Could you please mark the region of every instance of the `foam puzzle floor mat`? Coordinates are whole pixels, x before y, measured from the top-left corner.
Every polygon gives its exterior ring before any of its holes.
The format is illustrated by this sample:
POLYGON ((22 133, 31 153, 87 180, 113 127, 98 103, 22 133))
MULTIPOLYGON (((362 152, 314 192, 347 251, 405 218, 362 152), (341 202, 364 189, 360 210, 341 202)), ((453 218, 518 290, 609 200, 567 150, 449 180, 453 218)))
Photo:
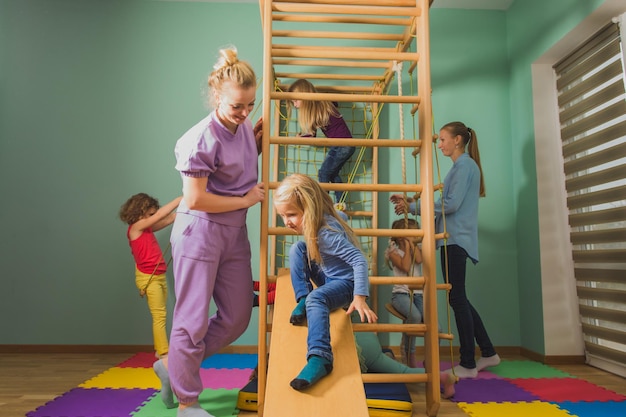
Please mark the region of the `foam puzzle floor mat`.
MULTIPOLYGON (((498 365, 480 373, 478 378, 460 380, 456 387, 456 394, 452 399, 464 413, 472 417, 525 417, 529 416, 552 417, 607 417, 626 416, 626 396, 593 384, 546 365, 531 361, 504 360, 498 365)), ((165 409, 159 394, 160 382, 151 369, 155 357, 150 353, 138 353, 121 363, 88 380, 51 401, 26 414, 26 417, 176 417, 176 409, 165 409)), ((239 390, 247 384, 250 376, 257 363, 257 354, 217 354, 202 362, 200 374, 204 389, 200 397, 200 405, 216 417, 234 416, 240 412, 236 409, 239 390)), ((451 364, 442 362, 441 369, 449 368, 451 364)))

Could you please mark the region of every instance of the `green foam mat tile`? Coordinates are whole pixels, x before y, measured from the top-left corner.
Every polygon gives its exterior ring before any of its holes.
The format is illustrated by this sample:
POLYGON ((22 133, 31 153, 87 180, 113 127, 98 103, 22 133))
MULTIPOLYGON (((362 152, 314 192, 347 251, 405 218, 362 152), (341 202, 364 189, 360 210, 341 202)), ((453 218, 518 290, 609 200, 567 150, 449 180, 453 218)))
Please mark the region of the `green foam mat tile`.
POLYGON ((514 361, 504 360, 498 366, 490 367, 489 371, 502 378, 514 379, 535 378, 575 378, 575 377, 567 373, 537 362, 524 360, 514 361))
MULTIPOLYGON (((227 389, 205 389, 201 394, 199 398, 199 402, 202 408, 203 408, 215 417, 229 417, 238 414, 238 410, 236 408, 239 389, 225 390, 227 389)), ((136 411, 132 413, 132 417, 176 417, 177 413, 177 408, 167 409, 164 405, 159 394, 158 394, 136 411)))

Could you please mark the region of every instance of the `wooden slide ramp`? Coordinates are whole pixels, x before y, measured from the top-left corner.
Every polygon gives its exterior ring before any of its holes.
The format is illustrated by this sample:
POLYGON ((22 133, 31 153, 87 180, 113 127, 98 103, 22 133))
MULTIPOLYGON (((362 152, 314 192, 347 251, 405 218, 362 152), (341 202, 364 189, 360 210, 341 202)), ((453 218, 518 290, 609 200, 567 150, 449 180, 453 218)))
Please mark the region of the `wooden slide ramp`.
POLYGON ((288 320, 295 306, 294 294, 289 275, 278 276, 269 355, 267 381, 264 410, 263 415, 270 417, 315 417, 338 416, 365 417, 369 415, 350 319, 341 308, 330 315, 331 341, 334 357, 334 370, 308 390, 298 391, 292 388, 289 384, 306 364, 307 342, 307 326, 293 326, 288 320))

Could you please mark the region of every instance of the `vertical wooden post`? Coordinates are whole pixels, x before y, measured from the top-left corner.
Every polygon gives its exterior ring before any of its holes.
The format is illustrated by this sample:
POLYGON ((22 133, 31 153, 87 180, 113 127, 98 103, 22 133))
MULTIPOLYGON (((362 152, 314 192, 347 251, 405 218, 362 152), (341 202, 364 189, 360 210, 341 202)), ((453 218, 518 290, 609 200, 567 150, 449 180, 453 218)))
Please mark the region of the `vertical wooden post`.
POLYGON ((260 268, 258 346, 258 387, 257 391, 258 397, 258 416, 263 417, 264 408, 267 374, 267 300, 268 256, 268 236, 269 179, 269 166, 270 150, 269 143, 271 120, 271 103, 269 99, 273 82, 267 82, 272 79, 271 42, 272 19, 271 14, 271 0, 261 0, 261 7, 263 34, 263 83, 262 87, 263 95, 263 113, 262 162, 262 179, 266 197, 261 206, 260 237, 260 268))
POLYGON ((437 305, 435 239, 434 207, 433 150, 433 131, 430 68, 429 15, 429 0, 417 0, 417 5, 421 11, 416 28, 416 43, 420 57, 417 67, 418 90, 421 100, 418 112, 419 134, 422 144, 420 151, 420 178, 423 188, 420 199, 422 228, 424 232, 424 237, 422 242, 423 272, 426 281, 424 288, 424 318, 427 329, 424 341, 426 366, 430 375, 429 380, 426 384, 426 400, 427 408, 426 412, 428 416, 435 416, 439 410, 440 402, 439 351, 437 305))

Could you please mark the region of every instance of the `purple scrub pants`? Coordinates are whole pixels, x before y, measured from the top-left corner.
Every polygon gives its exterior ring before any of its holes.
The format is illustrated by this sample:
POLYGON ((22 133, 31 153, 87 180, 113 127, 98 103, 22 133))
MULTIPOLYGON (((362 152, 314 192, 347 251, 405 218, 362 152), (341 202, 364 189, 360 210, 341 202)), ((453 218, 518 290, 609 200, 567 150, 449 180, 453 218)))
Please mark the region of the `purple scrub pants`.
POLYGON ((253 288, 251 266, 251 254, 246 225, 236 227, 223 225, 187 213, 178 213, 173 227, 171 236, 176 298, 168 359, 168 367, 172 389, 181 404, 189 404, 197 401, 203 389, 199 371, 202 361, 232 343, 246 330, 251 316, 253 297, 253 288), (218 310, 209 318, 209 308, 212 298, 218 310))

